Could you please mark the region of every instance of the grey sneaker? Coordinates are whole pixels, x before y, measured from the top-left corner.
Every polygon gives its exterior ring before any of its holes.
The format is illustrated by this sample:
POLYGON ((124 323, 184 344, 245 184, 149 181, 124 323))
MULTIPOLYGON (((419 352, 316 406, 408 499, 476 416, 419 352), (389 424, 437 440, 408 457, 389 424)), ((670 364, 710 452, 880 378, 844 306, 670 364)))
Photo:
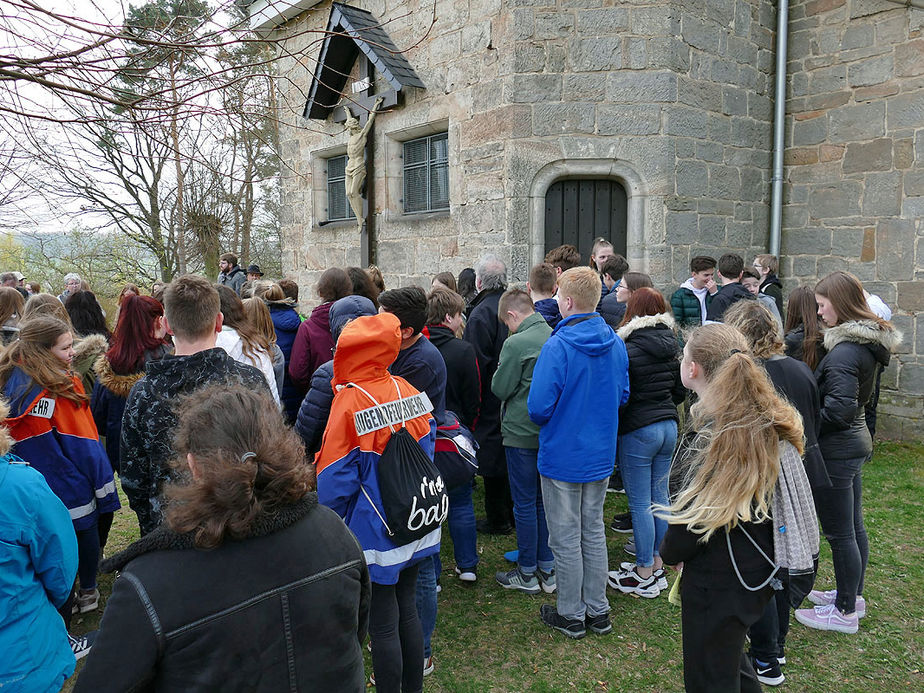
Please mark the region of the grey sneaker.
POLYGON ((87 590, 79 589, 73 603, 72 614, 85 613, 98 609, 99 605, 100 594, 97 588, 87 590))
POLYGON ((557 588, 556 576, 554 569, 548 572, 538 569, 537 573, 541 589, 546 593, 550 594, 555 592, 557 588))
MULTIPOLYGON (((662 591, 667 590, 669 586, 664 568, 661 568, 654 570, 653 574, 657 580, 657 588, 662 591)), ((620 569, 624 572, 633 570, 636 565, 634 562, 620 562, 620 569)))
POLYGON ((528 575, 521 572, 518 566, 509 572, 497 572, 495 577, 498 583, 506 589, 513 589, 532 594, 539 593, 541 589, 539 581, 535 574, 528 575))

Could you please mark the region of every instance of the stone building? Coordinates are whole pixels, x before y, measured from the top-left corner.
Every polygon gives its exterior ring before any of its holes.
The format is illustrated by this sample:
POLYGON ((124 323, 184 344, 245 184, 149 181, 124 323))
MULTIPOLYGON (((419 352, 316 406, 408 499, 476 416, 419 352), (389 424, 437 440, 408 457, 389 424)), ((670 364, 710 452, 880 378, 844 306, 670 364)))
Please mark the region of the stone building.
MULTIPOLYGON (((284 268, 307 289, 326 266, 359 265, 370 259, 383 268, 389 284, 422 283, 439 270, 460 271, 488 249, 508 260, 512 278, 522 280, 550 246, 574 241, 586 256, 595 235, 610 238, 634 268, 649 272, 664 290, 686 278, 690 256, 735 251, 749 257, 768 248, 777 3, 763 0, 353 0, 342 12, 328 0, 257 0, 250 3, 253 28, 285 41, 277 64, 282 95, 280 139, 286 166, 281 193, 284 268), (374 95, 389 94, 369 136, 366 227, 361 235, 341 197, 347 138, 338 101, 363 118, 374 95)), ((924 39, 920 0, 798 0, 790 1, 781 273, 787 288, 814 281, 833 269, 849 269, 891 305, 905 337, 902 351, 884 376, 881 429, 885 435, 921 438, 924 414, 924 39)))

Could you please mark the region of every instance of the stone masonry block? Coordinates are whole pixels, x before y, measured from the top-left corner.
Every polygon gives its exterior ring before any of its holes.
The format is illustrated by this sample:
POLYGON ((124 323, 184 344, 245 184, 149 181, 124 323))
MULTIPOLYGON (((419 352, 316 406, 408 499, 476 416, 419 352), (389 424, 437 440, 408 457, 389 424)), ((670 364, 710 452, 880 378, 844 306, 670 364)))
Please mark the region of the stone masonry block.
POLYGON ((645 103, 668 102, 676 101, 678 93, 677 75, 669 72, 644 72, 616 71, 607 76, 606 98, 615 103, 645 103))
POLYGON ((643 38, 637 38, 631 37, 625 40, 625 66, 629 69, 637 70, 644 69, 648 64, 648 40, 643 38))
POLYGON ((846 66, 842 65, 835 65, 830 67, 818 69, 811 72, 809 94, 824 94, 833 92, 837 92, 843 89, 846 83, 846 66))
POLYGON ((877 246, 878 272, 880 277, 893 281, 909 281, 913 279, 914 247, 914 221, 902 219, 886 219, 880 221, 877 227, 877 246))
POLYGON ((698 235, 697 242, 703 244, 713 246, 723 246, 726 241, 726 221, 725 217, 709 215, 700 215, 698 222, 698 235))
POLYGON ((574 14, 563 12, 545 12, 535 14, 535 31, 534 38, 541 40, 545 40, 570 37, 574 29, 574 14))
POLYGON ((835 218, 856 215, 860 212, 859 202, 862 191, 862 184, 852 181, 845 181, 840 185, 836 186, 815 188, 810 194, 809 201, 809 209, 812 218, 817 219, 835 218))
POLYGON ((866 183, 863 193, 862 209, 865 216, 873 217, 880 216, 899 216, 901 209, 902 174, 898 170, 884 173, 869 173, 866 177, 866 183))
POLYGON ((902 128, 921 128, 924 124, 924 95, 919 89, 918 91, 893 97, 888 100, 888 125, 891 130, 902 128))
POLYGON ((844 32, 840 46, 842 50, 848 50, 867 47, 873 45, 874 41, 874 34, 873 27, 868 24, 858 24, 860 25, 848 26, 844 32))
POLYGON ((924 39, 917 39, 895 47, 895 73, 897 77, 908 77, 924 74, 924 39))
POLYGON ((680 33, 680 20, 678 8, 674 6, 644 6, 632 8, 631 17, 631 30, 633 34, 644 36, 670 36, 680 33))
POLYGON ((868 171, 889 171, 892 167, 892 139, 880 138, 867 143, 851 143, 847 144, 843 162, 843 169, 845 173, 852 173, 868 171))
POLYGON ((555 74, 528 74, 526 75, 519 75, 507 79, 505 94, 507 101, 514 103, 524 103, 553 102, 562 100, 562 76, 555 74))
POLYGON ((716 197, 722 199, 730 199, 734 200, 739 198, 741 189, 740 174, 738 170, 734 168, 721 165, 721 166, 709 166, 709 196, 716 197))
POLYGON ((618 70, 622 67, 622 45, 620 39, 616 37, 596 37, 576 39, 572 40, 570 46, 570 53, 571 63, 575 71, 595 71, 618 70))
POLYGON ((904 194, 908 196, 920 196, 924 195, 924 169, 916 169, 904 172, 903 184, 904 194))
POLYGON ((701 138, 705 136, 708 122, 706 114, 700 110, 684 107, 674 106, 665 109, 667 116, 664 132, 666 134, 701 138))
POLYGON ((708 169, 706 165, 696 161, 688 160, 682 160, 678 162, 675 176, 677 195, 699 196, 703 196, 707 193, 708 187, 708 169))
POLYGON ((924 365, 909 363, 903 363, 899 372, 899 388, 903 393, 920 394, 924 394, 924 365))
POLYGON ((867 86, 884 82, 891 79, 894 67, 892 55, 884 55, 853 63, 848 68, 848 86, 855 87, 867 86))
POLYGON ((826 140, 827 136, 828 126, 827 120, 824 116, 805 120, 798 120, 793 123, 792 130, 792 144, 795 146, 816 145, 826 140))
POLYGON ((606 81, 605 76, 595 73, 587 74, 566 74, 562 76, 562 84, 561 101, 603 101, 606 90, 606 81))
POLYGON ((630 16, 629 11, 624 8, 607 8, 582 11, 577 12, 577 33, 585 35, 596 36, 621 33, 629 28, 630 16))
POLYGON ((722 91, 722 112, 729 115, 748 115, 748 93, 744 90, 733 87, 725 87, 722 91))
POLYGON ((711 54, 716 54, 719 49, 719 36, 724 33, 723 29, 713 22, 703 20, 691 14, 684 14, 681 20, 681 35, 684 41, 690 45, 711 54))
POLYGON ((600 105, 597 110, 597 133, 603 135, 646 135, 659 133, 661 128, 661 106, 653 105, 649 106, 639 105, 617 104, 619 105, 600 105))
POLYGON ((484 113, 474 115, 469 121, 460 124, 460 147, 468 148, 492 141, 501 141, 512 138, 528 136, 532 131, 531 121, 532 111, 530 105, 516 104, 493 109, 484 113))
POLYGON ((691 61, 691 48, 680 39, 674 36, 667 37, 656 37, 649 39, 648 44, 649 68, 653 69, 666 68, 677 72, 684 73, 690 69, 691 61))
MULTIPOLYGON (((829 122, 829 139, 833 142, 845 142, 870 139, 883 136, 885 131, 885 103, 879 102, 842 107, 836 109, 828 114, 829 122)), ((918 99, 918 109, 924 109, 924 100, 918 99)), ((895 107, 902 111, 904 103, 895 107)), ((894 126, 890 123, 890 128, 894 126)))
POLYGON ((668 211, 665 216, 665 222, 666 242, 670 244, 683 245, 696 243, 698 234, 697 215, 695 212, 674 212, 668 211))
POLYGON ((571 133, 593 133, 595 125, 595 108, 593 104, 581 103, 547 103, 534 106, 533 121, 533 131, 537 136, 571 133))

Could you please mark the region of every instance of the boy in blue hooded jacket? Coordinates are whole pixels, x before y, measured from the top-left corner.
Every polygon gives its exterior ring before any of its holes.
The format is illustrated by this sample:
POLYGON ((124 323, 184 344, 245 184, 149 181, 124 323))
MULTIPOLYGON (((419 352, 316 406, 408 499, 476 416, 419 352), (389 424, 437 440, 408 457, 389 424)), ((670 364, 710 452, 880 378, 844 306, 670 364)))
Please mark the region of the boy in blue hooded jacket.
POLYGON ((608 481, 616 451, 619 407, 629 399, 628 358, 624 343, 594 310, 600 295, 598 275, 588 267, 570 269, 560 276, 557 298, 562 319, 541 351, 536 364, 527 403, 530 419, 540 426, 538 463, 550 543, 557 571, 557 606, 543 605, 540 612, 542 622, 572 638, 584 637, 587 628, 600 635, 612 631, 606 594, 607 560, 603 506, 608 481), (601 407, 601 393, 609 401, 601 407))

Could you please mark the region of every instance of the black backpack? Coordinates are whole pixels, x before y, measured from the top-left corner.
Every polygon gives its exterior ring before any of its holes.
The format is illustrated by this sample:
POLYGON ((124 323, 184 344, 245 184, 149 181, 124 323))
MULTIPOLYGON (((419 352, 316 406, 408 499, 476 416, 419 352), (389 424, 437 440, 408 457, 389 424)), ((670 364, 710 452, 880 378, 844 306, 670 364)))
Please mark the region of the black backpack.
MULTIPOLYGON (((407 417, 401 415, 401 428, 396 429, 391 425, 392 434, 377 464, 379 491, 385 517, 379 516, 385 526, 390 538, 399 545, 417 541, 439 527, 448 515, 449 500, 444 482, 438 469, 404 425, 407 417)), ((394 401, 381 406, 366 390, 352 383, 350 385, 359 389, 378 407, 391 405, 390 412, 408 412, 407 408, 394 406, 394 401)), ((378 513, 376 506, 363 489, 374 510, 378 513)), ((429 406, 429 401, 424 393, 423 398, 429 406)))

